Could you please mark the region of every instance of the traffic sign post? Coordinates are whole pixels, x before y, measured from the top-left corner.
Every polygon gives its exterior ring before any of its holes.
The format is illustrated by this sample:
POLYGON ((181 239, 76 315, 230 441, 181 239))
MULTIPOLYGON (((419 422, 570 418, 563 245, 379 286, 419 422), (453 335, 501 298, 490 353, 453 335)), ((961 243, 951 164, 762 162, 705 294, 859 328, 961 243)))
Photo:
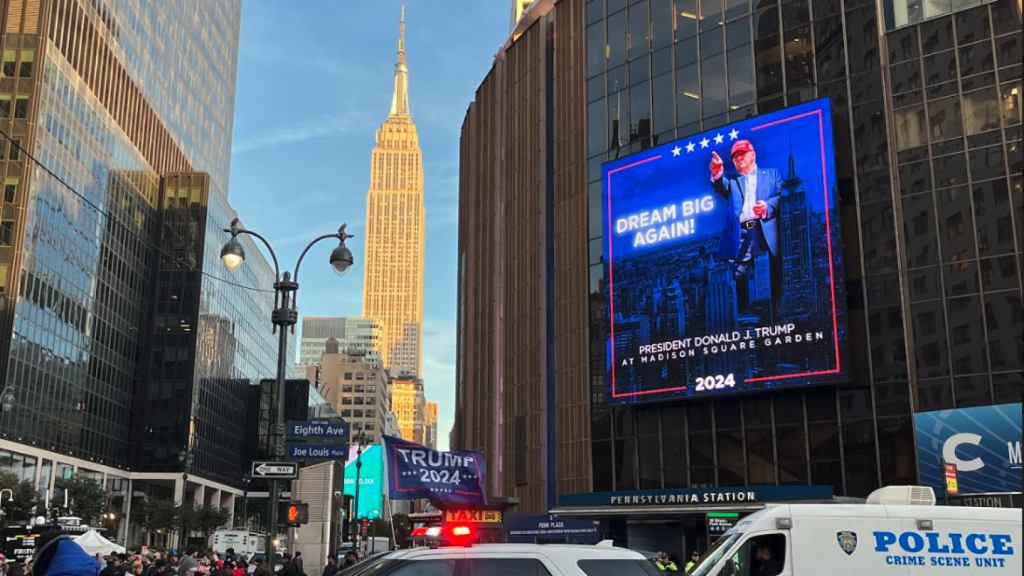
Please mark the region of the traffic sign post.
POLYGON ((253 461, 251 477, 269 480, 294 480, 298 478, 299 472, 299 464, 295 462, 259 461, 253 461))

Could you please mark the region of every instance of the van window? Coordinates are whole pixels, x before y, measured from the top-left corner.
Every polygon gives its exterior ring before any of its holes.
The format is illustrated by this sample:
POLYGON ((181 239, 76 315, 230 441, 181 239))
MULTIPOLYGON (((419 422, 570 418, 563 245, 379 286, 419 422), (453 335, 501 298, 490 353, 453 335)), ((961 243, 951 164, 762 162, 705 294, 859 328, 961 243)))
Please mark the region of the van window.
POLYGON ((723 576, 779 576, 783 571, 785 565, 786 543, 786 537, 780 533, 753 538, 740 547, 732 559, 734 570, 730 570, 728 566, 723 572, 723 576))
POLYGON ((659 572, 655 568, 645 561, 633 560, 582 560, 578 562, 578 567, 588 576, 659 576, 659 572))
POLYGON ((538 559, 503 559, 475 559, 465 560, 466 568, 462 572, 462 576, 551 576, 551 574, 538 559))
POLYGON ((412 561, 393 572, 390 576, 454 576, 455 568, 455 560, 422 560, 420 561, 412 561))

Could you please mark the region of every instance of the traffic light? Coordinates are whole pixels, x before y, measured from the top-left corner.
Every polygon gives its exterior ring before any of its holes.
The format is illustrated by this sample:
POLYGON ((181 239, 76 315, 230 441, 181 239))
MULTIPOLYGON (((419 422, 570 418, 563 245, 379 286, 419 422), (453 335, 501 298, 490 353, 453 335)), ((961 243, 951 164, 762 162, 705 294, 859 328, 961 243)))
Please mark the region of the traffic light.
POLYGON ((309 507, 307 503, 301 502, 289 502, 284 505, 281 514, 284 524, 291 526, 298 526, 307 524, 309 521, 309 507))

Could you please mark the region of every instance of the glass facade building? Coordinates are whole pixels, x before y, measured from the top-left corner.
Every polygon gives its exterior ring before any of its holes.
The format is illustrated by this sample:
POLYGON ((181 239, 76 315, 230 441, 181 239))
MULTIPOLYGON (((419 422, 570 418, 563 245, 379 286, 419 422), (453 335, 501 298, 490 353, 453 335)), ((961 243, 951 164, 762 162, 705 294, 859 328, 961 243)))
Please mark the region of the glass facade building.
MULTIPOLYGON (((277 343, 271 331, 274 271, 248 237, 240 238, 250 256, 242 270, 229 273, 218 256, 227 235, 221 231, 237 216, 227 197, 241 1, 138 2, 131 0, 0 0, 3 65, 0 71, 0 130, 0 171, 5 182, 0 231, 0 376, 18 400, 0 421, 0 442, 9 452, 27 454, 9 461, 14 469, 31 461, 40 486, 46 489, 63 469, 126 479, 132 472, 165 473, 180 479, 179 451, 189 448, 194 456, 189 473, 229 487, 239 487, 248 461, 244 450, 224 450, 247 442, 246 420, 256 419, 259 381, 276 373, 277 343)), ((217 499, 206 490, 208 504, 217 499)))
POLYGON ((333 339, 337 341, 339 351, 347 353, 365 355, 367 362, 376 363, 381 362, 380 343, 380 326, 374 319, 358 317, 304 317, 302 321, 299 357, 299 364, 310 366, 320 364, 322 355, 326 352, 328 340, 333 339))
POLYGON ((1021 402, 1021 21, 1017 1, 916 2, 839 0, 593 0, 587 2, 587 152, 589 163, 591 338, 592 460, 594 492, 734 486, 832 485, 836 495, 862 497, 881 486, 919 483, 914 424, 915 412, 1021 402), (837 387, 611 409, 605 407, 605 306, 602 294, 601 164, 648 147, 820 97, 832 98, 852 357, 851 381, 837 387))

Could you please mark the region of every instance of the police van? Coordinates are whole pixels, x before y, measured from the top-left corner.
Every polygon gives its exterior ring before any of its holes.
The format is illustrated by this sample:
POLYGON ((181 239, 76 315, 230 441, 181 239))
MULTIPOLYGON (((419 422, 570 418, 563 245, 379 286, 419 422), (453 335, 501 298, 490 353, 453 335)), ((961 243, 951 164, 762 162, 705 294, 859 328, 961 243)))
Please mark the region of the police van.
POLYGON ((936 506, 934 490, 922 487, 891 487, 881 489, 870 496, 866 504, 844 505, 781 505, 768 508, 745 518, 715 543, 690 573, 694 576, 950 576, 1022 574, 1022 511, 1017 510, 936 506))

